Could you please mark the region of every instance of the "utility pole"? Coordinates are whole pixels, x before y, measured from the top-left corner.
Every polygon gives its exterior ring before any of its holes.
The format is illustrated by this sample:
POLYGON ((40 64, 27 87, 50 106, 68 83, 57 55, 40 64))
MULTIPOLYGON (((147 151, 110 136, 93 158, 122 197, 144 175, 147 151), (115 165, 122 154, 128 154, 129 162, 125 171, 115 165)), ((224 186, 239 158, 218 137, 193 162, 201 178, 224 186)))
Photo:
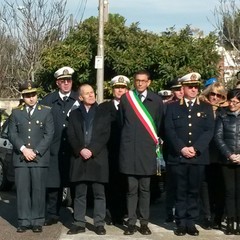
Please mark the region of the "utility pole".
POLYGON ((99 28, 98 45, 97 56, 95 56, 95 67, 97 70, 97 76, 96 74, 97 82, 97 102, 99 103, 103 102, 104 96, 104 19, 107 19, 104 17, 104 13, 106 16, 106 5, 108 10, 108 1, 106 0, 99 0, 99 28), (104 9, 105 7, 105 11, 104 9))

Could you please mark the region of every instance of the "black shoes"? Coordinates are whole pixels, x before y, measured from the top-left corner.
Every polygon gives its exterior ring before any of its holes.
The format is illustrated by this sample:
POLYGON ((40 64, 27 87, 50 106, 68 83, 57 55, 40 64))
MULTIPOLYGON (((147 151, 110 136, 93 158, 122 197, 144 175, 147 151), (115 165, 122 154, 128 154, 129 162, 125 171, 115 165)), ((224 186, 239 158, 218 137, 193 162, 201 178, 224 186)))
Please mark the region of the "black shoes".
POLYGON ((73 226, 67 233, 68 235, 72 235, 85 232, 85 227, 77 226, 73 226))
POLYGON ((178 236, 182 236, 186 235, 186 228, 181 226, 179 226, 174 232, 175 235, 178 236))
POLYGON ((194 225, 192 226, 187 227, 187 233, 192 236, 198 236, 199 234, 199 232, 194 225))
POLYGON ((58 219, 54 218, 48 218, 50 219, 46 219, 44 223, 44 226, 49 226, 55 224, 59 223, 58 222, 58 219))
POLYGON ((19 233, 23 233, 27 231, 29 229, 31 229, 29 227, 25 226, 19 226, 17 229, 18 234, 19 233))
POLYGON ((33 226, 32 229, 33 232, 36 233, 41 233, 42 231, 42 226, 33 226))
POLYGON ((139 229, 139 232, 143 235, 150 235, 151 233, 151 232, 147 225, 141 225, 139 229))
POLYGON ((133 235, 137 230, 135 225, 128 225, 127 229, 124 231, 124 235, 133 235))
POLYGON ((212 224, 211 219, 207 218, 206 217, 203 221, 202 226, 203 229, 207 230, 211 230, 212 228, 212 224))
POLYGON ((32 228, 25 226, 20 226, 17 228, 17 232, 19 233, 23 233, 30 229, 33 229, 31 230, 35 233, 39 233, 42 232, 42 226, 32 226, 32 228))
POLYGON ((174 232, 174 234, 178 236, 183 236, 187 234, 185 233, 187 233, 192 236, 198 236, 199 234, 199 232, 194 225, 192 226, 190 226, 186 228, 187 227, 179 226, 174 232))
POLYGON ((95 231, 97 235, 105 235, 106 234, 106 230, 105 230, 104 226, 97 226, 95 231))

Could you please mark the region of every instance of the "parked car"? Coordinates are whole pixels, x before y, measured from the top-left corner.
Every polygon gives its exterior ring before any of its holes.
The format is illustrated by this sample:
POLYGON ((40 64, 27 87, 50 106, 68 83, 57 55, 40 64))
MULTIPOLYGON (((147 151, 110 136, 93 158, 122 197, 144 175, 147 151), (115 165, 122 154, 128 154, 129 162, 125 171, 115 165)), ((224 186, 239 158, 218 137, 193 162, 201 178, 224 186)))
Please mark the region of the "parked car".
POLYGON ((3 191, 10 190, 13 185, 14 181, 14 169, 12 163, 12 153, 13 147, 12 145, 7 138, 8 125, 8 121, 7 119, 1 128, 0 135, 0 190, 3 191))

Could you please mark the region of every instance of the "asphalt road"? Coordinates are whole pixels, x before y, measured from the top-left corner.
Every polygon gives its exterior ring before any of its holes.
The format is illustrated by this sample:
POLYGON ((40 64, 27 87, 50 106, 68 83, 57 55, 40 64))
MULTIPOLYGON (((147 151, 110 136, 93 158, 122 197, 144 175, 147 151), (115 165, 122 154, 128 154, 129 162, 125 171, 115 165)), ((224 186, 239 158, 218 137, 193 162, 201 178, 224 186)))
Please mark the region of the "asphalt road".
POLYGON ((194 237, 187 235, 180 237, 175 236, 173 232, 175 225, 174 223, 168 224, 164 222, 165 215, 164 210, 164 195, 156 202, 151 205, 151 217, 149 226, 153 234, 145 237, 138 232, 131 236, 123 236, 124 226, 106 226, 107 234, 104 236, 99 236, 94 233, 94 229, 92 223, 92 209, 88 209, 87 216, 88 214, 87 221, 88 219, 87 229, 85 233, 74 235, 68 235, 66 234, 72 222, 71 209, 66 208, 62 208, 61 213, 61 222, 51 226, 44 227, 42 233, 34 233, 30 230, 25 233, 16 233, 17 222, 16 217, 16 198, 14 190, 10 192, 0 192, 0 240, 80 240, 97 240, 101 239, 112 240, 118 239, 119 240, 157 240, 161 239, 168 240, 177 239, 181 240, 190 239, 207 240, 211 239, 212 240, 229 239, 231 240, 240 239, 240 237, 235 235, 227 236, 221 231, 215 230, 205 230, 197 225, 198 230, 200 231, 200 235, 198 237, 194 237))

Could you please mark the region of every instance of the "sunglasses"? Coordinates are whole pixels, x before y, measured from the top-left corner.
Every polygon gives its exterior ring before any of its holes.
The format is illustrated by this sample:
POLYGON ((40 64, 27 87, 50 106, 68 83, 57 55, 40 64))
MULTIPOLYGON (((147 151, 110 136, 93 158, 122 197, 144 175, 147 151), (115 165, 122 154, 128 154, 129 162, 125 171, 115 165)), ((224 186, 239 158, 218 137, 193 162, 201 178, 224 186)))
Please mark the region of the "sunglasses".
POLYGON ((194 89, 192 88, 198 89, 199 87, 199 85, 188 85, 186 86, 190 89, 194 89))
POLYGON ((210 92, 210 96, 214 96, 213 97, 215 96, 219 98, 223 98, 224 97, 220 94, 218 94, 214 92, 210 92))

